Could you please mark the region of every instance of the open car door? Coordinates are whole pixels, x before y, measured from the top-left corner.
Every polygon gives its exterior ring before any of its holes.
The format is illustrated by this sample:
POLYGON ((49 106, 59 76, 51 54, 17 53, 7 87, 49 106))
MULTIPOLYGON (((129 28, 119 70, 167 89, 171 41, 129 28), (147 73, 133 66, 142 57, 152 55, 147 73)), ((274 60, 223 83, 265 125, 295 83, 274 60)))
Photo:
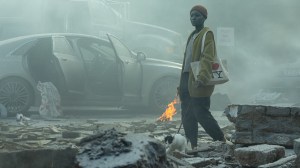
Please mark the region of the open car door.
POLYGON ((80 58, 74 52, 67 39, 63 36, 54 36, 52 37, 53 53, 54 57, 57 58, 58 63, 60 67, 61 72, 64 77, 65 81, 65 88, 67 92, 72 94, 72 96, 75 94, 83 95, 85 82, 84 73, 84 69, 83 64, 80 58))
POLYGON ((142 66, 133 53, 120 41, 115 37, 111 35, 107 35, 114 48, 115 52, 117 56, 120 60, 121 65, 120 66, 121 76, 120 74, 121 83, 121 87, 123 94, 124 98, 123 99, 123 103, 127 103, 134 102, 140 100, 141 91, 142 77, 142 66))

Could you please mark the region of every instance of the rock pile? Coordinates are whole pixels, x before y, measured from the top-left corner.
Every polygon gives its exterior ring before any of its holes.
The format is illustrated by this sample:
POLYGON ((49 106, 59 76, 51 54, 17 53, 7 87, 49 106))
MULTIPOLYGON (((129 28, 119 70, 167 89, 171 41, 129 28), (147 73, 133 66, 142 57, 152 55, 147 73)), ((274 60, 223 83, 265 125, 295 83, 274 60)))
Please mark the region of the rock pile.
POLYGON ((145 168, 151 167, 164 168, 172 168, 171 164, 167 160, 165 148, 161 143, 156 140, 142 134, 126 134, 118 132, 114 129, 110 129, 98 134, 89 136, 82 139, 78 145, 80 150, 76 158, 77 165, 81 168, 120 168, 130 168, 134 167, 145 168))
POLYGON ((269 144, 280 145, 288 147, 292 147, 294 139, 300 138, 300 107, 282 107, 255 105, 230 105, 225 112, 229 120, 235 123, 235 135, 233 138, 236 144, 246 144, 250 145, 259 144, 269 144))
POLYGON ((232 140, 235 144, 234 156, 238 164, 242 166, 265 168, 290 167, 296 167, 297 161, 295 163, 297 150, 297 138, 300 138, 300 131, 299 127, 300 121, 300 107, 283 107, 255 105, 230 105, 225 111, 225 113, 231 122, 235 123, 235 132, 232 137, 232 140), (294 147, 295 152, 290 149, 294 147), (246 145, 248 147, 242 147, 246 145))

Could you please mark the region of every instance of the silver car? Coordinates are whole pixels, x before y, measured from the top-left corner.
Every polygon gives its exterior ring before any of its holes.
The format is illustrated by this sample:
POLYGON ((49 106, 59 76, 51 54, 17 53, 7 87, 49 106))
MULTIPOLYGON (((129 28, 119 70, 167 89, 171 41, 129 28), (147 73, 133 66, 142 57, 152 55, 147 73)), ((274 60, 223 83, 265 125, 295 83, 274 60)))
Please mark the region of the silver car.
POLYGON ((103 39, 92 36, 76 34, 42 34, 20 37, 11 39, 0 42, 0 103, 6 107, 9 114, 13 114, 23 112, 27 112, 30 107, 39 106, 41 102, 40 92, 36 88, 38 82, 51 82, 55 85, 59 92, 62 100, 63 107, 124 107, 131 108, 140 107, 153 112, 163 112, 169 102, 173 100, 176 94, 176 88, 178 85, 181 68, 181 64, 155 59, 146 58, 145 54, 141 53, 135 53, 130 50, 121 42, 115 37, 108 34, 107 39, 103 39))

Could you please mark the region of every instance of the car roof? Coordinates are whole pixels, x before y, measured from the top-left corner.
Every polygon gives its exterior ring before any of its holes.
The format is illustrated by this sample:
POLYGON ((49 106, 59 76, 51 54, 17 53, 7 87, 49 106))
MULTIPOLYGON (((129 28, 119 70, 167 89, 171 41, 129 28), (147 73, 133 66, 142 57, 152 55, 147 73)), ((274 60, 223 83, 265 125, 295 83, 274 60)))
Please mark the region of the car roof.
POLYGON ((12 38, 1 41, 0 40, 0 45, 7 44, 7 43, 11 43, 22 40, 29 40, 34 39, 47 37, 60 36, 73 37, 92 38, 99 39, 107 41, 107 39, 102 38, 90 35, 85 34, 71 33, 46 33, 42 34, 37 34, 22 36, 12 38))

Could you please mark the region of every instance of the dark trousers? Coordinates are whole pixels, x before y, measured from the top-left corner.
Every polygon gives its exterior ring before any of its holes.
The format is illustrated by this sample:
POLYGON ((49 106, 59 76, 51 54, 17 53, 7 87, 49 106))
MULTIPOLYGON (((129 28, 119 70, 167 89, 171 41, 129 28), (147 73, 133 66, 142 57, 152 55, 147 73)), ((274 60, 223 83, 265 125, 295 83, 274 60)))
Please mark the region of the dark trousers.
POLYGON ((202 126, 208 135, 212 137, 215 142, 217 140, 224 141, 224 135, 216 120, 214 118, 209 110, 210 106, 210 97, 202 97, 194 98, 190 97, 188 90, 188 73, 184 73, 181 77, 182 81, 180 85, 180 94, 181 104, 182 116, 181 116, 184 129, 186 137, 190 142, 192 147, 196 147, 197 145, 198 133, 198 123, 202 126))

